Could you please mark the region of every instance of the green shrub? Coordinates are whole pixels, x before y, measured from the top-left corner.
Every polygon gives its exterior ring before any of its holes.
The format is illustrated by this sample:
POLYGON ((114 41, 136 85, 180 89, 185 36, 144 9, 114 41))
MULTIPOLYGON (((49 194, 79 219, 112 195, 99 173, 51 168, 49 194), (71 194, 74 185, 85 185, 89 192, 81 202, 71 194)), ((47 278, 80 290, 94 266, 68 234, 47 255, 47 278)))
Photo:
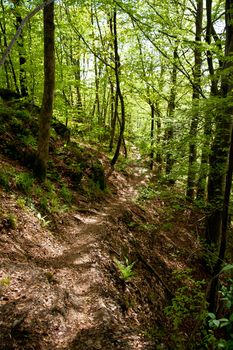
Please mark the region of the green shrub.
POLYGON ((201 281, 197 281, 192 278, 190 269, 180 271, 180 270, 173 272, 173 279, 176 284, 180 284, 175 293, 175 296, 172 300, 172 304, 165 308, 165 313, 171 325, 171 342, 173 343, 174 349, 197 349, 202 342, 203 332, 205 328, 205 323, 207 315, 207 304, 205 294, 204 285, 207 283, 203 280, 201 281))
MULTIPOLYGON (((209 342, 215 349, 219 349, 232 350, 233 348, 233 278, 227 278, 221 288, 219 292, 221 296, 220 301, 223 305, 222 317, 218 318, 215 313, 208 313, 208 320, 209 332, 206 338, 209 342)), ((221 272, 225 272, 233 269, 233 265, 228 264, 224 267, 221 272)))

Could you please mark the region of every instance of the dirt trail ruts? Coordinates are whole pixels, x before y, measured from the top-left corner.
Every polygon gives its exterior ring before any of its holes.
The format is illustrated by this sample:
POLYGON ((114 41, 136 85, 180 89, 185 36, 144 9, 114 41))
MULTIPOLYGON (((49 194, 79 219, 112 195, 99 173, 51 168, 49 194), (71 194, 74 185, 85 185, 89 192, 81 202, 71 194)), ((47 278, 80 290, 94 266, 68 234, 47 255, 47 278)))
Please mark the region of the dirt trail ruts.
POLYGON ((104 264, 109 262, 110 257, 107 252, 103 250, 103 242, 110 231, 117 233, 120 228, 117 224, 118 217, 127 209, 127 205, 137 196, 137 186, 145 182, 145 174, 141 173, 140 167, 135 167, 133 175, 128 182, 122 177, 116 194, 103 204, 95 205, 83 211, 76 211, 60 216, 57 225, 57 233, 51 234, 48 230, 42 229, 37 219, 29 212, 21 213, 13 198, 3 197, 3 207, 11 207, 11 211, 16 213, 19 221, 17 229, 3 232, 0 239, 1 261, 0 279, 6 281, 0 288, 0 326, 2 330, 0 337, 0 349, 39 349, 43 350, 64 349, 90 350, 101 349, 149 349, 150 347, 140 333, 140 328, 135 324, 127 322, 127 317, 121 307, 112 296, 112 279, 103 268, 104 264))

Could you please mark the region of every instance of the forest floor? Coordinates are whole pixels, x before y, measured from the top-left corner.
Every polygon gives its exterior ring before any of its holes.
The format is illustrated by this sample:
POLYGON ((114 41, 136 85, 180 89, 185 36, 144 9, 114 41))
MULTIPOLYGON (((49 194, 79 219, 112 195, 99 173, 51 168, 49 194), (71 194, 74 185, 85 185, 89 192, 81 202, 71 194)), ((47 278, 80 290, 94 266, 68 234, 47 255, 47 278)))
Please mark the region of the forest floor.
MULTIPOLYGON (((22 206, 15 193, 10 193, 0 189, 1 212, 0 235, 0 349, 45 350, 80 350, 173 349, 169 344, 169 325, 163 309, 169 305, 176 289, 171 271, 192 268, 198 279, 205 278, 201 265, 202 250, 199 242, 200 228, 203 219, 200 213, 196 212, 180 199, 176 188, 163 188, 159 186, 152 190, 149 186, 152 174, 136 161, 129 164, 125 174, 115 171, 108 178, 110 193, 93 201, 76 193, 75 204, 67 211, 53 215, 53 225, 36 214, 34 210, 27 206, 22 206), (128 266, 131 277, 124 279, 119 269, 119 262, 128 266), (17 219, 11 222, 10 215, 17 219)), ((0 157, 0 168, 4 167, 7 159, 0 157)))

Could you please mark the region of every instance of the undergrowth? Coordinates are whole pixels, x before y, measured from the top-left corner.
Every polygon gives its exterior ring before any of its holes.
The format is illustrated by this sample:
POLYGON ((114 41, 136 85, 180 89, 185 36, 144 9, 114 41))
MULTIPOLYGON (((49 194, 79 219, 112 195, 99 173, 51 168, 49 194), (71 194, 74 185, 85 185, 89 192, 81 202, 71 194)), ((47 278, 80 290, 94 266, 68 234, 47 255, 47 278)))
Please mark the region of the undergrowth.
POLYGON ((193 278, 191 269, 186 269, 184 270, 177 270, 173 272, 173 282, 178 286, 175 292, 175 296, 172 300, 171 305, 165 308, 165 315, 166 315, 170 325, 170 338, 169 340, 173 349, 181 350, 186 349, 194 350, 203 345, 203 333, 205 330, 205 322, 208 314, 205 293, 205 288, 206 283, 205 280, 198 281, 193 278))

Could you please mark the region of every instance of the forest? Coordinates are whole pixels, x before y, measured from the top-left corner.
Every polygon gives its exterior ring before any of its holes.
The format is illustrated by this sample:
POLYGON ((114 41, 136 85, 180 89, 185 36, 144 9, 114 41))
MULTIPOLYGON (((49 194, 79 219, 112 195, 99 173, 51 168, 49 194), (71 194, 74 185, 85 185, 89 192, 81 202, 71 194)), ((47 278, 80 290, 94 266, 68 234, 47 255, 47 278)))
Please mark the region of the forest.
POLYGON ((0 299, 0 350, 36 349, 40 350, 151 349, 233 349, 233 231, 232 224, 233 204, 231 195, 233 167, 233 1, 229 0, 75 0, 0 0, 0 299))

